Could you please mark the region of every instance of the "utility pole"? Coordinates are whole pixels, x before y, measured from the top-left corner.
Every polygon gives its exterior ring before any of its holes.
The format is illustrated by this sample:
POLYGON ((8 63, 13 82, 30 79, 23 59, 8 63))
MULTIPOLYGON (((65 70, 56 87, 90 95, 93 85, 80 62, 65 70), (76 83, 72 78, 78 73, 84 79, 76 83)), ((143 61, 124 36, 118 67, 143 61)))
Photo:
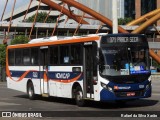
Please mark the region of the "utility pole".
POLYGON ((112 15, 113 27, 113 31, 112 29, 113 34, 119 33, 118 32, 118 24, 117 11, 117 0, 112 0, 112 15))

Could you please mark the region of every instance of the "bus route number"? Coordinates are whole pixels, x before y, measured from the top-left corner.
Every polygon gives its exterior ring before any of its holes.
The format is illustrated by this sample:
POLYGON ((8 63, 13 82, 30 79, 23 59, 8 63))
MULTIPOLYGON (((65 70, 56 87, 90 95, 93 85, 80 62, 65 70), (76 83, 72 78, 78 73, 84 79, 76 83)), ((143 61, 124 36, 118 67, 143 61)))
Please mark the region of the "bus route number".
POLYGON ((109 41, 108 42, 113 43, 122 42, 120 43, 127 42, 138 42, 139 41, 138 37, 109 37, 109 41))
POLYGON ((38 72, 33 72, 33 77, 36 78, 38 77, 38 72))

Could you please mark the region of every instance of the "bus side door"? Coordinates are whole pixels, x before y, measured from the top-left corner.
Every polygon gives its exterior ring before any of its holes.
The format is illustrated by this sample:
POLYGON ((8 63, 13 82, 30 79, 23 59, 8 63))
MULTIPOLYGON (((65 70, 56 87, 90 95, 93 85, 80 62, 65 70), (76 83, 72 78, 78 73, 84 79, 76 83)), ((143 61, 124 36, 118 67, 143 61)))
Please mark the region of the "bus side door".
POLYGON ((41 48, 40 46, 41 59, 40 57, 41 61, 40 70, 42 74, 41 75, 41 88, 42 94, 46 94, 44 93, 48 94, 49 91, 48 88, 49 90, 48 85, 49 87, 48 82, 48 46, 42 46, 41 48))
POLYGON ((83 57, 84 73, 84 84, 83 82, 84 90, 84 98, 93 98, 93 96, 92 96, 94 93, 94 86, 93 88, 94 82, 94 78, 97 77, 97 66, 96 61, 97 47, 97 43, 95 42, 86 42, 88 43, 84 43, 83 57), (90 95, 87 95, 88 94, 90 95))

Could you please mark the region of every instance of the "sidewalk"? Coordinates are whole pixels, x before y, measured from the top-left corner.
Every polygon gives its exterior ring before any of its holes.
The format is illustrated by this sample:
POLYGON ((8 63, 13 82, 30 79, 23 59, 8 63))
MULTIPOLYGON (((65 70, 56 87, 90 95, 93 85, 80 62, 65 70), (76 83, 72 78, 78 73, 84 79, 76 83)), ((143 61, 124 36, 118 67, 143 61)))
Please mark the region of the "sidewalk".
POLYGON ((156 73, 153 73, 151 74, 152 80, 160 80, 160 72, 156 73))
POLYGON ((4 81, 0 80, 0 85, 2 83, 6 83, 7 81, 6 80, 4 81))

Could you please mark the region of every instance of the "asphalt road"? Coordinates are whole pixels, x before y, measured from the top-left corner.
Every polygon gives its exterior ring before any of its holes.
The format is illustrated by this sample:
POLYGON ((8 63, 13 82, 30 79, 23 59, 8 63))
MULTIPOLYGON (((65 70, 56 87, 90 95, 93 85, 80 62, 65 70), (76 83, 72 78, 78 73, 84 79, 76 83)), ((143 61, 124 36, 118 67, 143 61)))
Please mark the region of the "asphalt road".
MULTIPOLYGON (((26 116, 30 115, 30 117, 32 117, 32 113, 39 112, 36 114, 38 117, 42 115, 42 118, 32 118, 33 120, 54 119, 58 119, 62 120, 69 119, 67 120, 74 119, 78 120, 85 119, 89 120, 98 119, 103 119, 101 120, 111 119, 111 117, 115 120, 124 119, 122 120, 129 119, 134 119, 133 116, 135 113, 134 117, 138 117, 138 119, 146 119, 148 113, 151 116, 147 119, 160 119, 160 118, 153 118, 155 117, 159 115, 160 115, 160 101, 159 103, 160 97, 160 78, 156 78, 155 80, 152 80, 152 84, 153 88, 152 97, 150 98, 137 100, 135 101, 129 102, 125 105, 120 105, 110 102, 105 103, 99 102, 90 102, 92 101, 87 102, 87 106, 85 107, 80 107, 76 106, 74 100, 68 99, 58 98, 52 97, 48 98, 44 98, 40 97, 36 100, 29 100, 26 94, 24 93, 13 90, 8 89, 5 82, 0 82, 0 116, 2 116, 2 112, 12 112, 12 116, 16 117, 17 113, 13 115, 13 111, 14 112, 20 113, 20 117, 16 118, 4 118, 0 117, 0 120, 6 120, 4 119, 11 120, 22 120, 21 116, 25 117, 26 116), (44 117, 44 115, 50 115, 53 117, 44 117), (42 113, 40 112, 45 111, 42 113)), ((31 120, 31 118, 22 118, 26 120, 31 120)))

